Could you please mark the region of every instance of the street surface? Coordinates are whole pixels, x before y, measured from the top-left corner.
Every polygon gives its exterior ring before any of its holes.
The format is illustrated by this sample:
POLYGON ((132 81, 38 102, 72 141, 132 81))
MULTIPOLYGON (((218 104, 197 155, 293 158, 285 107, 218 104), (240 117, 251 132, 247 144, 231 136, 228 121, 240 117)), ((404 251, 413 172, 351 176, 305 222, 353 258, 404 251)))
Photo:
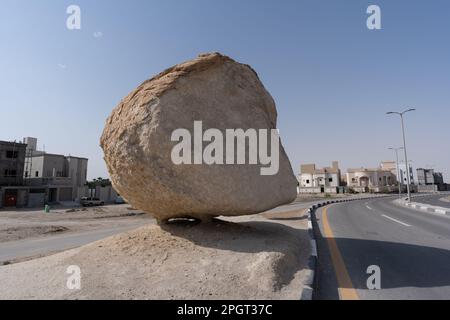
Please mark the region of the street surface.
POLYGON ((425 204, 429 204, 433 206, 437 206, 446 208, 450 208, 450 201, 443 201, 439 199, 441 199, 450 196, 449 194, 444 195, 440 194, 442 195, 432 195, 424 197, 412 198, 412 201, 425 204))
POLYGON ((327 206, 316 211, 316 234, 318 246, 318 287, 315 294, 315 299, 450 299, 450 217, 421 212, 397 206, 391 202, 396 197, 371 200, 361 200, 327 206), (367 281, 370 276, 367 272, 368 266, 376 266, 380 267, 381 290, 368 290, 367 281))
POLYGON ((123 226, 75 233, 71 233, 52 236, 51 237, 27 239, 15 241, 0 243, 0 266, 5 262, 20 259, 24 259, 38 256, 42 256, 57 252, 66 250, 84 245, 113 235, 135 229, 150 222, 147 220, 140 219, 133 223, 123 226))

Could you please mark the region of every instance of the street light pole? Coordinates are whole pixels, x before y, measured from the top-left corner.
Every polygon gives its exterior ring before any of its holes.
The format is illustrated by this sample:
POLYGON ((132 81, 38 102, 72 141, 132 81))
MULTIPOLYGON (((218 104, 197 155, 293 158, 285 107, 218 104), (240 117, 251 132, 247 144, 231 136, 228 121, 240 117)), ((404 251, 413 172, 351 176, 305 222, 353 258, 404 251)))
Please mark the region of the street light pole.
POLYGON ((410 182, 411 184, 410 178, 409 161, 408 163, 407 152, 406 144, 405 129, 403 115, 407 113, 408 112, 414 111, 417 109, 409 109, 402 112, 387 112, 387 114, 395 114, 399 115, 401 119, 401 123, 403 138, 403 144, 405 160, 405 164, 407 177, 407 184, 408 202, 411 202, 411 197, 410 182))
POLYGON ((397 172, 398 182, 399 194, 399 198, 401 198, 401 193, 402 185, 400 169, 399 164, 398 150, 400 150, 404 148, 402 147, 396 148, 392 148, 392 147, 388 149, 390 150, 394 150, 395 151, 396 159, 396 164, 397 172))

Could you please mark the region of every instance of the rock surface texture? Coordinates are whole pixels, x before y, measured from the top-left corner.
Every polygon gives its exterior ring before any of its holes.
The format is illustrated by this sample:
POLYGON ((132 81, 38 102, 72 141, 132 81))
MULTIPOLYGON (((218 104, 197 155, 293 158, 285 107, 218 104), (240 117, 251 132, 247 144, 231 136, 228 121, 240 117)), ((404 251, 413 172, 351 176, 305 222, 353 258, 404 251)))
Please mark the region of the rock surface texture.
POLYGON ((171 158, 172 148, 179 143, 171 140, 173 131, 182 128, 189 130, 194 141, 194 121, 202 121, 203 130, 215 128, 225 133, 225 129, 275 129, 277 114, 274 101, 264 87, 253 69, 218 53, 204 54, 193 60, 175 66, 146 81, 122 100, 109 117, 101 138, 101 145, 114 188, 136 208, 151 214, 161 223, 173 218, 194 218, 206 221, 216 216, 231 216, 255 214, 295 200, 297 182, 286 154, 281 144, 279 148, 279 169, 276 175, 261 175, 260 168, 267 166, 256 164, 174 164, 171 158))

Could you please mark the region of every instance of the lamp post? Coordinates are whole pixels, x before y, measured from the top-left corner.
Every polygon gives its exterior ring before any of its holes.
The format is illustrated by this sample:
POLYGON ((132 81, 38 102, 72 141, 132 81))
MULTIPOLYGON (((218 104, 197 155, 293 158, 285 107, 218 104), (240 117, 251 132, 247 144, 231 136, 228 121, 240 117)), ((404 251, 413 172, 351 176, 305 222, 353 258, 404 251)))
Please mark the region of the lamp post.
POLYGON ((398 151, 403 149, 405 148, 401 147, 396 148, 390 147, 389 150, 393 150, 395 151, 396 159, 397 177, 398 177, 399 195, 399 199, 401 196, 401 191, 402 187, 400 170, 399 166, 399 162, 398 151))
POLYGON ((410 173, 408 160, 407 155, 406 141, 404 124, 404 120, 403 118, 404 114, 408 113, 409 112, 417 110, 415 109, 410 108, 402 112, 387 112, 388 115, 394 114, 399 115, 401 119, 401 123, 403 138, 403 144, 405 159, 405 163, 407 175, 407 184, 408 202, 411 202, 411 198, 410 183, 411 183, 410 178, 410 173))

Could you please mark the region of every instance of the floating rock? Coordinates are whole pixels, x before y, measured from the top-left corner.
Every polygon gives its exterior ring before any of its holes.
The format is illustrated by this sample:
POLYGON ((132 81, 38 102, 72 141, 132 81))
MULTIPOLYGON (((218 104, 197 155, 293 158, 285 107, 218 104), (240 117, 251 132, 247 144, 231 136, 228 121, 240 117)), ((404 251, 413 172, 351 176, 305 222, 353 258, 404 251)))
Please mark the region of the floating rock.
POLYGON ((281 144, 277 145, 271 139, 271 133, 275 132, 277 114, 274 101, 264 87, 253 69, 218 53, 200 55, 195 59, 175 66, 146 81, 122 100, 109 117, 101 138, 101 145, 114 188, 134 207, 151 214, 161 223, 174 218, 193 218, 207 221, 216 216, 230 216, 254 214, 291 202, 295 199, 297 182, 286 154, 281 144), (258 138, 257 145, 246 139, 244 157, 239 159, 239 147, 230 155, 226 148, 228 141, 227 130, 242 129, 244 133, 254 132, 258 138), (190 141, 183 135, 173 134, 181 129, 181 133, 190 134, 190 141), (267 143, 260 135, 267 131, 267 143), (208 137, 202 135, 208 131, 213 134, 208 137), (261 152, 270 158, 261 158, 261 152), (189 149, 179 147, 189 145, 189 149))

